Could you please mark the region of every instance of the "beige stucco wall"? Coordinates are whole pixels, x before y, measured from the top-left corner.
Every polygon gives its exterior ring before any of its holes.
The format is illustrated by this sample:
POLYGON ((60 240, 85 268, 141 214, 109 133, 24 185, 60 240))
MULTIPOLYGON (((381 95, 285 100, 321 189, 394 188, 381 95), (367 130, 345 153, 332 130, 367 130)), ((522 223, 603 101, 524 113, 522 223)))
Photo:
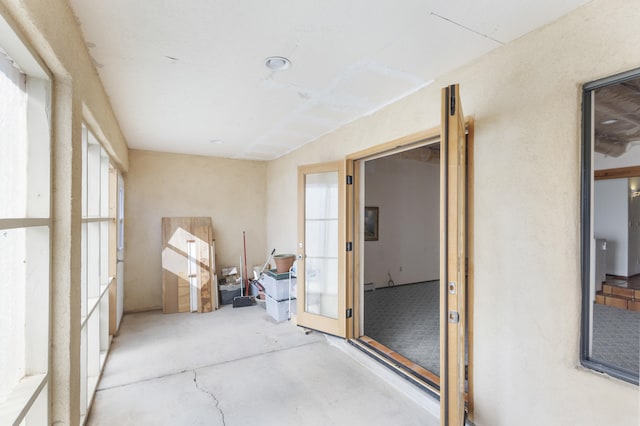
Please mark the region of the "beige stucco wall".
POLYGON ((264 263, 268 255, 265 238, 266 162, 248 161, 135 150, 131 150, 129 156, 131 166, 125 180, 125 312, 138 311, 162 307, 161 254, 162 245, 161 218, 176 216, 207 216, 212 218, 218 272, 222 266, 239 265, 243 250, 242 231, 246 232, 248 267, 264 263))
POLYGON ((440 87, 460 82, 464 112, 475 117, 475 272, 476 276, 474 346, 475 420, 477 425, 637 425, 640 414, 638 388, 579 368, 580 279, 579 205, 580 143, 580 84, 640 66, 640 8, 637 0, 597 0, 550 25, 498 49, 471 64, 441 78, 427 88, 376 113, 348 125, 268 165, 267 245, 296 247, 296 213, 290 206, 297 200, 296 169, 298 165, 339 159, 350 153, 440 124, 440 87), (278 201, 282 199, 290 200, 286 206, 278 201))

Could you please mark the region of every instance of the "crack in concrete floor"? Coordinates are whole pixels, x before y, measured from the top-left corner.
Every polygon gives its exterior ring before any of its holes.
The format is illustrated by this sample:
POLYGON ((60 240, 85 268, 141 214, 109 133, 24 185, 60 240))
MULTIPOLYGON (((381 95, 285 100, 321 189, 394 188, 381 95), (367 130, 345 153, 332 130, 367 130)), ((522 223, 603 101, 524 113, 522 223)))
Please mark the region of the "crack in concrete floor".
POLYGON ((220 413, 223 425, 226 426, 225 415, 223 411, 220 406, 219 407, 220 402, 214 394, 205 389, 200 387, 197 380, 197 373, 195 369, 191 371, 193 371, 194 375, 193 381, 197 390, 204 393, 208 394, 215 402, 215 406, 216 408, 220 413))

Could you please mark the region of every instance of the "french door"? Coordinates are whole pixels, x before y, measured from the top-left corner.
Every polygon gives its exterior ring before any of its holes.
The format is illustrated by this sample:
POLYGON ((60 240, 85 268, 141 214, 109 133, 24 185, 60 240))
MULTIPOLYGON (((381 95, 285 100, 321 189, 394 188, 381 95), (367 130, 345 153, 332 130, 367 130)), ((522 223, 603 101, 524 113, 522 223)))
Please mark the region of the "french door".
POLYGON ((465 342, 467 271, 467 207, 466 202, 467 192, 466 131, 458 85, 452 85, 442 89, 441 151, 441 224, 440 310, 441 314, 440 324, 441 372, 440 382, 441 426, 458 426, 464 424, 465 384, 465 342))
POLYGON ((345 227, 346 218, 345 201, 345 162, 335 162, 298 167, 298 233, 299 239, 297 251, 298 263, 297 325, 346 338, 346 306, 345 263, 346 258, 345 227))
MULTIPOLYGON (((352 287, 360 285, 358 266, 353 263, 359 257, 350 250, 358 250, 363 236, 357 234, 359 220, 353 214, 359 214, 355 191, 350 191, 347 204, 347 177, 344 168, 349 167, 349 175, 353 175, 353 159, 364 158, 372 153, 366 150, 348 157, 347 161, 302 166, 298 168, 298 292, 297 319, 300 326, 343 337, 350 337, 348 326, 359 313, 352 310, 359 306, 351 300, 359 293, 352 287)), ((467 289, 467 138, 458 85, 452 85, 442 90, 441 150, 440 241, 440 351, 440 380, 441 424, 445 426, 464 425, 465 410, 465 336, 467 289)), ((387 149, 394 149, 401 145, 392 142, 387 149)))

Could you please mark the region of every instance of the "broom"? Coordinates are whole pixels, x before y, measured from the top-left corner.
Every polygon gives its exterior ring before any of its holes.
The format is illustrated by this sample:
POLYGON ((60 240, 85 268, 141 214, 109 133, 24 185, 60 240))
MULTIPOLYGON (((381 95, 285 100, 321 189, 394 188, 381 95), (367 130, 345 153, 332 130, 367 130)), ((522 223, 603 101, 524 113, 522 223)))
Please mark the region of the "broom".
POLYGON ((249 280, 247 274, 246 248, 246 238, 244 230, 243 233, 243 241, 244 257, 244 261, 240 260, 243 265, 243 274, 241 271, 241 296, 234 297, 233 304, 233 308, 240 307, 251 306, 253 303, 252 297, 244 294, 249 294, 249 280))

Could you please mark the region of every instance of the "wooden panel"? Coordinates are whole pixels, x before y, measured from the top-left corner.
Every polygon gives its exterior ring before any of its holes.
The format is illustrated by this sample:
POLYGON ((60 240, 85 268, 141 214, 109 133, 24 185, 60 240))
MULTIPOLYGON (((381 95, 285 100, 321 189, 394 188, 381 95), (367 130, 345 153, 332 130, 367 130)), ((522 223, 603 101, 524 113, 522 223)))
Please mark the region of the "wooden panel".
POLYGON ((213 238, 213 229, 212 232, 212 238, 210 242, 211 246, 210 255, 210 263, 211 285, 211 289, 212 309, 215 310, 219 309, 219 295, 217 275, 216 272, 215 241, 213 238))
POLYGON ((167 270, 163 269, 162 273, 163 295, 163 313, 169 314, 170 313, 178 313, 178 276, 167 270))
POLYGON ((605 302, 606 296, 603 294, 596 294, 595 298, 595 302, 598 304, 603 304, 604 306, 605 302))
POLYGON ((210 218, 194 218, 192 222, 192 231, 196 239, 198 297, 198 312, 211 312, 213 309, 211 293, 212 284, 210 242, 212 239, 212 223, 210 218))
POLYGON ((212 296, 213 275, 212 262, 213 256, 211 243, 213 234, 211 217, 176 217, 176 218, 162 218, 163 238, 163 251, 162 255, 163 271, 163 313, 191 312, 191 288, 189 278, 189 267, 188 248, 190 244, 194 244, 195 270, 196 285, 193 290, 197 292, 198 305, 197 312, 210 312, 217 303, 217 295, 212 296))
POLYGON ((178 295, 177 293, 178 312, 183 313, 190 312, 190 283, 187 275, 181 276, 178 277, 177 287, 178 295))
POLYGON ((603 284, 602 288, 602 292, 606 295, 608 295, 612 294, 613 286, 609 284, 603 284))
POLYGON ((634 290, 634 298, 640 300, 640 290, 634 290))
POLYGON ((636 177, 640 177, 640 166, 635 166, 631 167, 627 167, 611 169, 595 170, 594 173, 594 179, 597 180, 612 179, 623 178, 636 177))
POLYGON ((640 311, 640 301, 638 300, 634 300, 632 301, 628 301, 628 309, 631 310, 636 311, 640 311))

